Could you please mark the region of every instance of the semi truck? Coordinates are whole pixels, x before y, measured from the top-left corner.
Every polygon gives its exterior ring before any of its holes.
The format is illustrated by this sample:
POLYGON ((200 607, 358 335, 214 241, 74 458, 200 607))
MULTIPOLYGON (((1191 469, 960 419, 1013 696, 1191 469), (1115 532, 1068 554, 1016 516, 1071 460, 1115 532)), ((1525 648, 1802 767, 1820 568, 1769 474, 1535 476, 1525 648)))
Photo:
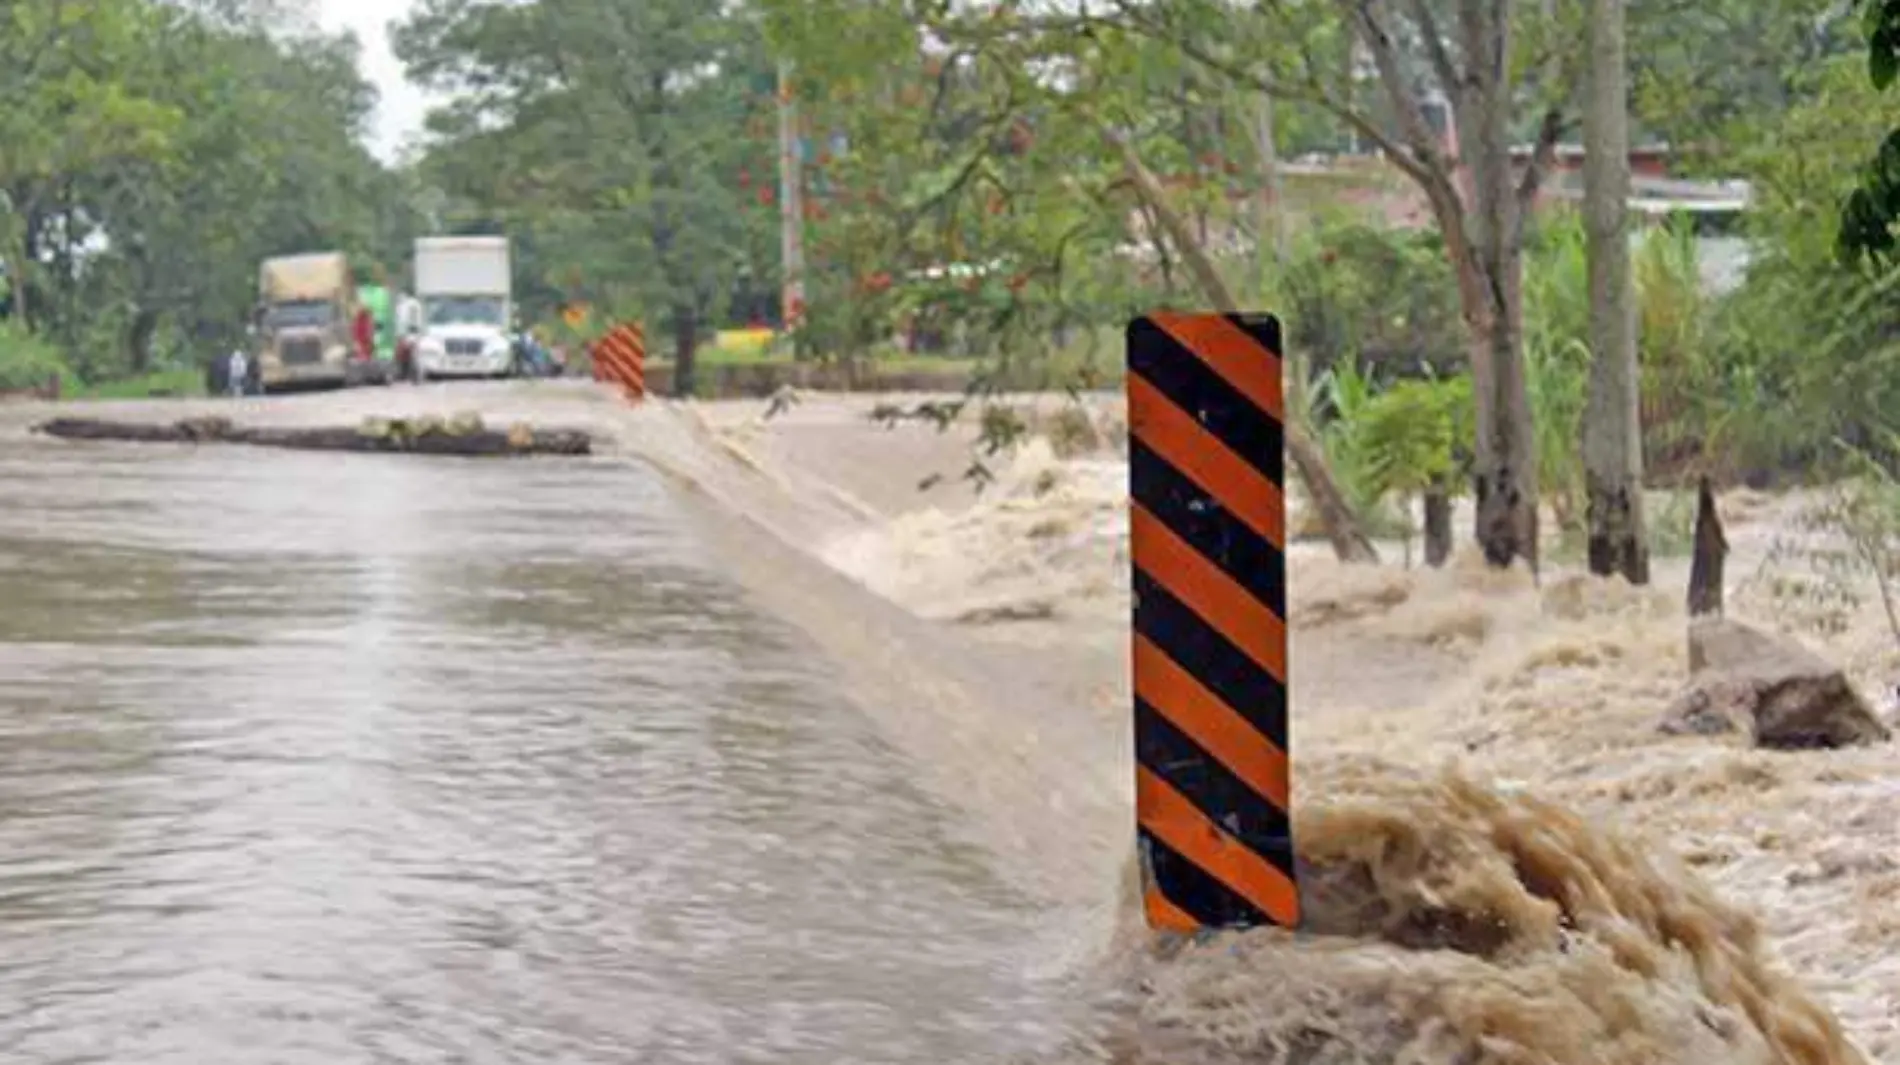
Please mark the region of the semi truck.
POLYGON ((318 252, 265 259, 260 266, 256 330, 258 348, 254 357, 261 386, 267 391, 309 387, 344 387, 374 375, 375 367, 357 359, 351 323, 357 308, 356 293, 347 258, 342 252, 318 252))
POLYGON ((395 320, 395 306, 396 294, 382 284, 373 281, 357 285, 357 298, 361 306, 370 312, 373 325, 373 343, 372 358, 378 363, 377 372, 380 379, 386 382, 394 377, 397 324, 395 320))
POLYGON ((515 360, 511 336, 513 319, 510 250, 508 238, 495 236, 423 237, 415 243, 414 292, 421 305, 421 328, 413 346, 413 373, 417 381, 433 377, 506 377, 514 371, 515 360))

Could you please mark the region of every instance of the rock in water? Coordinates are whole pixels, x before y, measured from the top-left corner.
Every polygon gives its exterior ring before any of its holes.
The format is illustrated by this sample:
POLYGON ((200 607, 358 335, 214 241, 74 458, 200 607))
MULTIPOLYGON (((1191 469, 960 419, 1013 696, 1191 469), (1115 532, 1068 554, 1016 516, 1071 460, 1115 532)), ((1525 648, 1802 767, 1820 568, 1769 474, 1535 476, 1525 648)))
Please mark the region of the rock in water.
POLYGON ((1672 706, 1661 727, 1665 732, 1709 734, 1731 730, 1738 720, 1747 720, 1756 747, 1790 750, 1866 745, 1891 739, 1891 734, 1842 671, 1793 640, 1776 637, 1724 617, 1700 617, 1691 622, 1689 630, 1690 687, 1672 706))
POLYGON ((181 420, 177 424, 177 429, 184 439, 196 442, 206 442, 220 440, 229 435, 233 427, 229 419, 216 416, 206 416, 181 420))
POLYGON ((1669 707, 1659 728, 1666 734, 1720 735, 1735 732, 1738 728, 1737 720, 1746 713, 1746 704, 1753 686, 1732 684, 1723 689, 1715 685, 1692 686, 1680 694, 1669 707))

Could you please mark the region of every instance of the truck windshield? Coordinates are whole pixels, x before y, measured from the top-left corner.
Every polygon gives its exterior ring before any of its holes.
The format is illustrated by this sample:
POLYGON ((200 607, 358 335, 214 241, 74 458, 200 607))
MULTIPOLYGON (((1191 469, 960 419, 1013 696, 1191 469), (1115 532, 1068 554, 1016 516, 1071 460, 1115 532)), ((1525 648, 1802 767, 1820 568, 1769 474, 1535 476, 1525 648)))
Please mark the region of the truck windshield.
POLYGON ((334 306, 326 301, 291 301, 271 305, 266 312, 263 325, 268 329, 303 328, 328 326, 334 318, 334 306))
POLYGON ((424 311, 428 325, 469 325, 502 326, 505 322, 505 307, 503 299, 487 296, 442 296, 425 298, 424 311))

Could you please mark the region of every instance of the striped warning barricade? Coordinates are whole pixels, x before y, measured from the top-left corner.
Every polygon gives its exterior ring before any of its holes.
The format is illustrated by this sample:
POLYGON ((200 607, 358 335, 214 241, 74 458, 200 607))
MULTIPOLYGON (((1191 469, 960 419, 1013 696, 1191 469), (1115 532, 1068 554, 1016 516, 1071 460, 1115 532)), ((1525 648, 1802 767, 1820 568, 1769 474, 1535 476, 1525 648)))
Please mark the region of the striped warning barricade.
POLYGON ((643 331, 639 323, 622 323, 596 341, 591 350, 594 380, 618 385, 630 401, 639 401, 647 395, 644 374, 645 346, 643 331))
POLYGON ((1270 316, 1156 314, 1132 321, 1126 334, 1134 608, 1132 633, 1138 829, 1145 915, 1151 926, 1180 932, 1267 924, 1295 927, 1300 913, 1290 824, 1283 431, 1284 405, 1279 321, 1270 316))

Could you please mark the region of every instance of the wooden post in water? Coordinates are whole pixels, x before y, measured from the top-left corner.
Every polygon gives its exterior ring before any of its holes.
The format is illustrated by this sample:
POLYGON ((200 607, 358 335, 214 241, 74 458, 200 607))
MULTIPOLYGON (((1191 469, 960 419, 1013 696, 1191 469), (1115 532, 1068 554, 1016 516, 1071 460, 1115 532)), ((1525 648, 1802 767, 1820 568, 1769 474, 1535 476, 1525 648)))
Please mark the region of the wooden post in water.
POLYGON ((1691 618, 1707 615, 1721 616, 1724 611, 1724 562, 1729 549, 1720 520, 1710 479, 1705 475, 1699 478, 1697 512, 1694 526, 1692 565, 1687 596, 1687 607, 1691 618))

